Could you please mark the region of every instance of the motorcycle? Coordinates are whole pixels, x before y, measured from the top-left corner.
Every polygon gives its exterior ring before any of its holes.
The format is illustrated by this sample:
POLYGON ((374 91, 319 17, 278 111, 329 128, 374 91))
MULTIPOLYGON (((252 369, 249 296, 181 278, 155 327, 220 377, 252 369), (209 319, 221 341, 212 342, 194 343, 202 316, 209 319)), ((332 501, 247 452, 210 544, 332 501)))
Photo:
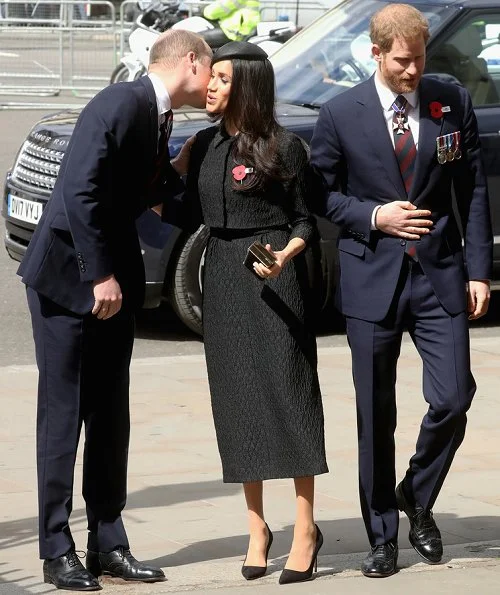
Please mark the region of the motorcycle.
MULTIPOLYGON (((110 83, 135 80, 146 73, 149 62, 149 54, 151 47, 159 35, 168 28, 188 30, 200 34, 215 29, 218 24, 199 16, 193 16, 181 19, 174 22, 169 22, 167 17, 163 15, 165 11, 162 5, 154 4, 136 19, 136 25, 128 37, 129 51, 121 59, 120 63, 116 68, 111 77, 110 83)), ((246 41, 260 46, 270 56, 279 48, 295 33, 297 29, 294 23, 290 21, 259 22, 253 35, 249 36, 246 41)), ((209 44, 216 50, 218 45, 209 44)))

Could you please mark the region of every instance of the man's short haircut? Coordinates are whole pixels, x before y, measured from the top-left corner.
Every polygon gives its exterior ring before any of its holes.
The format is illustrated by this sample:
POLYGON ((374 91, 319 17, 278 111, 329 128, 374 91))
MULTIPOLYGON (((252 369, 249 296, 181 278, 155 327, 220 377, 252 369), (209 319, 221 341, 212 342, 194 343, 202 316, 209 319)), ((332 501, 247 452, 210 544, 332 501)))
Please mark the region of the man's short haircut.
POLYGON ((399 39, 412 40, 423 36, 424 42, 427 42, 430 36, 428 21, 420 11, 414 7, 407 4, 390 4, 375 13, 372 18, 370 24, 370 38, 372 43, 378 45, 383 54, 391 51, 394 40, 399 39))
POLYGON ((160 63, 169 68, 175 68, 183 57, 192 51, 198 59, 205 57, 212 58, 212 52, 202 37, 190 31, 170 29, 160 35, 153 45, 150 52, 150 65, 160 63))

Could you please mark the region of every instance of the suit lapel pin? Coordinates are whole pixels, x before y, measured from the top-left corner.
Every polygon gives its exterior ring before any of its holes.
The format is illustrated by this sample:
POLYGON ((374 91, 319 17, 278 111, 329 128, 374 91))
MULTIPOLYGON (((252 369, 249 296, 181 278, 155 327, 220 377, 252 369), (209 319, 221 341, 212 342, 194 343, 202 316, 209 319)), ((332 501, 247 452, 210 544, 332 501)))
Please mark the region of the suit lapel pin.
POLYGON ((451 110, 450 106, 443 106, 440 102, 436 101, 434 101, 429 104, 429 108, 431 116, 432 117, 438 119, 442 118, 444 113, 448 113, 452 111, 451 110))

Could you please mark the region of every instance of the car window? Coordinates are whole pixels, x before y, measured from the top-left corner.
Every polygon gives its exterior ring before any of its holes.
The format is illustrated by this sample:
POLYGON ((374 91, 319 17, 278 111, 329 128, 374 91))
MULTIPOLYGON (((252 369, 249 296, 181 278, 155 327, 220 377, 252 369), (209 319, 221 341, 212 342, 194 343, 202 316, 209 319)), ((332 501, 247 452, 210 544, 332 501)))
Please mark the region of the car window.
MULTIPOLYGON (((376 69, 376 64, 371 54, 371 44, 369 34, 369 25, 372 14, 386 5, 388 1, 378 0, 350 0, 340 4, 337 8, 327 13, 294 37, 271 57, 276 76, 277 94, 280 101, 294 104, 319 106, 338 94, 369 78, 376 69)), ((429 21, 431 33, 452 17, 455 11, 444 4, 429 4, 420 7, 429 21)))
POLYGON ((475 107, 500 103, 500 13, 489 13, 482 14, 477 10, 473 17, 462 23, 459 29, 454 32, 432 49, 427 60, 426 72, 451 75, 468 89, 475 107))

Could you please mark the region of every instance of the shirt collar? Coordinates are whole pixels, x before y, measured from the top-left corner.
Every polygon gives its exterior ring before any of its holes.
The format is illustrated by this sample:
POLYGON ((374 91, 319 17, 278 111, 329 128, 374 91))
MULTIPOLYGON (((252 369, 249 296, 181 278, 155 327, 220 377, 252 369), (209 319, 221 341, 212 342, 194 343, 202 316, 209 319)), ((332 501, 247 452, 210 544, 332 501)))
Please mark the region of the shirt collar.
POLYGON ((156 73, 150 73, 146 76, 148 76, 154 88, 156 99, 159 117, 164 114, 171 109, 171 100, 167 90, 164 85, 160 78, 156 73))
MULTIPOLYGON (((384 111, 388 111, 392 110, 392 105, 398 95, 386 86, 381 80, 377 70, 374 79, 377 93, 384 111)), ((408 102, 409 105, 414 109, 418 106, 418 92, 416 89, 415 91, 402 94, 408 102)))
POLYGON ((229 135, 222 121, 219 126, 219 129, 215 135, 214 140, 214 146, 217 147, 224 142, 230 140, 228 141, 233 141, 237 138, 234 136, 229 135))

